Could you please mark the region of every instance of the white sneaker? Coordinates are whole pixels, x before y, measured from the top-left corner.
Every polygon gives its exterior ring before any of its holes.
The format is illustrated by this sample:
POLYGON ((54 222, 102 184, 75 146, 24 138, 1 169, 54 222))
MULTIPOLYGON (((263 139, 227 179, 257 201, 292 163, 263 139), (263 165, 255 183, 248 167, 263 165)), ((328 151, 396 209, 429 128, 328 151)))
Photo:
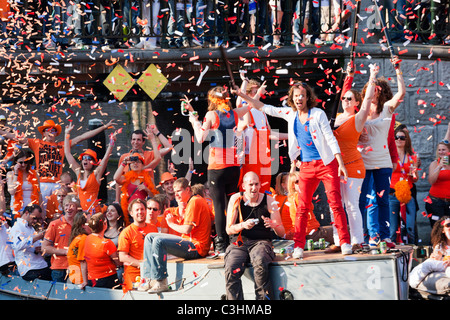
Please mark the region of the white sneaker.
POLYGON ((168 281, 166 277, 165 279, 161 280, 157 280, 153 286, 147 291, 149 294, 165 292, 165 291, 169 291, 168 281))
POLYGON ((352 247, 352 245, 347 243, 345 243, 341 245, 341 251, 342 255, 349 255, 353 254, 352 247))
POLYGON ((292 256, 292 258, 297 259, 302 259, 303 257, 303 249, 299 247, 295 247, 292 256))
POLYGON ((146 291, 150 289, 152 284, 151 280, 146 278, 141 278, 139 285, 137 286, 137 290, 140 291, 146 291))

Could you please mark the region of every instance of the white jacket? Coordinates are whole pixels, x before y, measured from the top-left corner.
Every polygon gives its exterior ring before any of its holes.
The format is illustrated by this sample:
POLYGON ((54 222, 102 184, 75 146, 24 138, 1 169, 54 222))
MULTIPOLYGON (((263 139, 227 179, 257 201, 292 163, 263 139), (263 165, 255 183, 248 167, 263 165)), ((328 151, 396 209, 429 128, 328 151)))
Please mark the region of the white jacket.
MULTIPOLYGON (((317 149, 324 164, 327 165, 335 159, 335 154, 340 153, 340 149, 337 141, 333 133, 329 124, 328 119, 324 111, 321 109, 315 107, 311 109, 310 118, 309 130, 313 139, 314 144, 317 149)), ((289 107, 276 107, 269 105, 264 105, 261 110, 270 116, 282 118, 288 122, 288 151, 291 161, 295 160, 300 154, 300 148, 294 130, 294 125, 298 112, 289 107)))

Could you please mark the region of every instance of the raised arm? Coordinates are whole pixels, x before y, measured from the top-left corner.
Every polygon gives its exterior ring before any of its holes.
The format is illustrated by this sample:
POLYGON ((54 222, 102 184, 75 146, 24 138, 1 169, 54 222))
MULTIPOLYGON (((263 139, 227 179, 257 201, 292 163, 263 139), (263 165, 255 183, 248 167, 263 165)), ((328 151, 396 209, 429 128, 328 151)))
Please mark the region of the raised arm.
POLYGON ((116 137, 117 133, 115 132, 110 135, 110 137, 109 144, 104 156, 99 165, 95 170, 95 174, 96 180, 100 183, 104 173, 107 167, 108 162, 113 150, 115 143, 117 139, 116 137))
POLYGON ((79 169, 80 169, 80 165, 73 156, 71 152, 71 149, 70 134, 74 127, 73 123, 70 122, 68 126, 67 125, 65 129, 64 146, 64 150, 65 156, 69 164, 69 166, 74 172, 79 169))
POLYGON ((159 139, 163 147, 159 149, 159 150, 161 157, 163 157, 170 152, 173 148, 173 144, 162 134, 161 133, 158 128, 154 125, 147 124, 146 133, 147 136, 149 136, 148 132, 151 130, 155 136, 159 139))
POLYGON ((154 136, 153 131, 150 130, 148 133, 148 137, 151 143, 154 155, 154 159, 147 165, 143 168, 146 169, 151 169, 153 170, 158 165, 161 160, 161 156, 160 152, 158 148, 158 143, 157 145, 155 134, 154 136))
POLYGON ((95 136, 101 132, 109 128, 110 127, 115 125, 114 120, 112 120, 107 123, 107 124, 97 128, 93 130, 88 131, 81 135, 72 139, 72 144, 75 145, 81 142, 82 141, 86 140, 95 136))
POLYGON ((397 87, 398 91, 397 92, 393 97, 392 99, 387 102, 390 106, 390 110, 392 114, 393 113, 403 100, 404 97, 406 93, 406 89, 403 77, 403 74, 400 68, 400 63, 401 61, 396 55, 391 61, 395 69, 397 77, 397 87))
POLYGON ((366 121, 369 114, 371 103, 375 93, 376 85, 376 77, 379 71, 379 66, 375 65, 370 68, 370 75, 369 84, 367 88, 365 96, 360 109, 356 114, 355 119, 355 126, 357 131, 360 132, 363 130, 366 121))

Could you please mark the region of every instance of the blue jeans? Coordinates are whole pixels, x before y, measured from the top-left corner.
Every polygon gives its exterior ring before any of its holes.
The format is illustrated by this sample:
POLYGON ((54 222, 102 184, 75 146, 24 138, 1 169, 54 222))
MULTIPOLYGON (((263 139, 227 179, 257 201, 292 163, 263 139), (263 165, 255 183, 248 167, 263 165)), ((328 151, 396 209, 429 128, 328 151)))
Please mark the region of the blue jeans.
POLYGON ((52 269, 51 272, 51 276, 53 281, 60 282, 66 282, 67 269, 52 269))
POLYGON ((366 170, 366 175, 361 188, 360 200, 359 202, 360 210, 363 216, 363 224, 365 231, 370 238, 379 237, 383 239, 390 237, 390 231, 389 226, 390 222, 389 215, 390 211, 389 204, 390 178, 392 174, 392 168, 379 168, 381 169, 366 170), (377 203, 369 201, 370 197, 377 201, 375 202, 377 203), (371 207, 367 208, 365 207, 371 204, 371 207))
MULTIPOLYGON (((397 237, 397 233, 399 224, 399 220, 401 219, 400 210, 400 203, 394 194, 389 194, 390 212, 390 237, 394 242, 397 237)), ((411 244, 415 244, 415 233, 416 211, 416 207, 414 198, 410 198, 412 199, 406 204, 406 221, 407 239, 407 243, 411 244)))
POLYGON ((154 280, 162 280, 168 277, 167 270, 167 255, 170 254, 188 260, 201 258, 197 251, 191 249, 196 247, 193 243, 175 235, 159 233, 151 233, 146 235, 144 243, 144 268, 143 273, 144 277, 154 280))

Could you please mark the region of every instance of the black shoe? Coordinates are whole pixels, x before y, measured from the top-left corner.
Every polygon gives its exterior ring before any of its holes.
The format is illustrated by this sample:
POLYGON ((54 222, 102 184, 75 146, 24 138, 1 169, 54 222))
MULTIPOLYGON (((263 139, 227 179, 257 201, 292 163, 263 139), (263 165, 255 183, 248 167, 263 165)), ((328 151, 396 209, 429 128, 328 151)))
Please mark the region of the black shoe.
POLYGON ((228 245, 227 240, 221 237, 217 237, 215 238, 214 239, 214 243, 215 251, 221 253, 225 253, 226 249, 228 245))

